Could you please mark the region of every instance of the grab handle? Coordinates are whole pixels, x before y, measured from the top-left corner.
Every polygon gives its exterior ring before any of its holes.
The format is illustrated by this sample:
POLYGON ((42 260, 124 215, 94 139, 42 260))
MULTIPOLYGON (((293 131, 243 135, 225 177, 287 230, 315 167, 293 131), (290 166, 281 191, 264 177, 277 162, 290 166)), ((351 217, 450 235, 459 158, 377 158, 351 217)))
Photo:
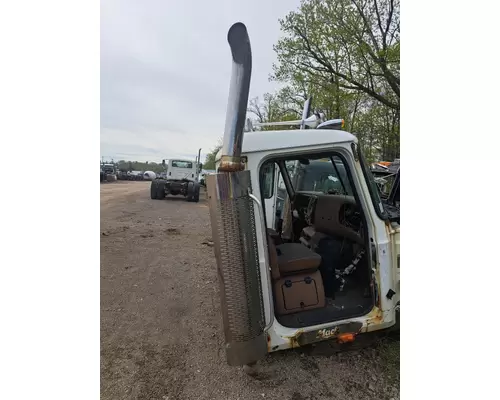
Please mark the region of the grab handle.
POLYGON ((272 293, 272 289, 270 275, 270 264, 269 259, 268 246, 264 246, 264 240, 267 245, 267 235, 266 226, 262 204, 256 196, 252 194, 249 194, 250 197, 254 202, 257 206, 260 221, 262 237, 262 247, 264 251, 264 259, 267 271, 268 294, 269 296, 269 313, 270 319, 269 323, 265 326, 264 331, 267 332, 273 324, 275 316, 274 315, 274 311, 272 293))

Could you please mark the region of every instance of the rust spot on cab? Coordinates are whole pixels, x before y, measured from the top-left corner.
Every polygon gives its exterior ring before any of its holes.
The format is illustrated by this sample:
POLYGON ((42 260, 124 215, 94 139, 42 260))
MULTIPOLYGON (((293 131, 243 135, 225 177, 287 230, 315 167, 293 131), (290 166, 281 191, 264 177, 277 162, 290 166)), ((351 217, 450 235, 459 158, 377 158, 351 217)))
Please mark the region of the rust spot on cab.
POLYGON ((367 319, 366 326, 361 331, 365 333, 368 332, 372 330, 370 327, 377 325, 383 322, 383 313, 381 309, 375 306, 366 317, 367 319))
POLYGON ((296 348, 300 347, 299 337, 303 334, 303 330, 301 329, 299 330, 298 330, 296 334, 292 336, 288 337, 283 337, 283 339, 287 340, 288 344, 290 348, 296 348))

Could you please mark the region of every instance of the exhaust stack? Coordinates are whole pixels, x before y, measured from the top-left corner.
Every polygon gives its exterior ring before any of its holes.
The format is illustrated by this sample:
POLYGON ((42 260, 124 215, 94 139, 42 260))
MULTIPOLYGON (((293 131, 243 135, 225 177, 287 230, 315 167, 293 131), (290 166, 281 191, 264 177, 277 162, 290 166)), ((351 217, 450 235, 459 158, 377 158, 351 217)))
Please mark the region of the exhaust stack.
POLYGON ((200 162, 201 152, 202 148, 200 148, 198 152, 198 157, 197 155, 196 163, 199 164, 200 162))
POLYGON ((222 155, 220 163, 219 172, 225 172, 238 171, 243 170, 243 166, 241 162, 241 156, 243 136, 249 93, 249 89, 251 76, 252 60, 250 42, 247 30, 243 23, 235 23, 229 30, 227 37, 228 42, 230 46, 233 60, 228 103, 222 149, 222 155))
MULTIPOLYGON (((218 272, 224 330, 227 363, 232 366, 249 364, 262 358, 267 354, 266 315, 264 308, 257 234, 256 213, 261 218, 260 226, 262 239, 266 237, 262 206, 252 192, 251 172, 244 169, 241 158, 243 135, 249 91, 252 61, 250 44, 246 27, 241 23, 236 23, 230 29, 227 37, 231 50, 233 62, 230 89, 220 165, 216 174, 207 176, 207 192, 215 254, 218 272)), ((269 307, 269 322, 273 319, 273 309, 269 307)))
POLYGON ((306 101, 304 105, 302 116, 302 120, 300 125, 300 129, 305 129, 306 125, 305 126, 306 120, 309 117, 312 99, 312 97, 309 97, 306 101))

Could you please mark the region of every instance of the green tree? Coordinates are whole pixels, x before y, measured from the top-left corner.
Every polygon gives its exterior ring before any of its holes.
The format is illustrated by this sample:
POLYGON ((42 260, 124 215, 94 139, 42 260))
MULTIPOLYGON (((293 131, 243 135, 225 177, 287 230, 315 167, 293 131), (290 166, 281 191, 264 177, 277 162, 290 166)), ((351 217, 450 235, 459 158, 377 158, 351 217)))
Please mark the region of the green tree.
POLYGON ((165 170, 161 163, 149 162, 145 162, 131 161, 121 160, 117 162, 117 168, 121 171, 125 172, 130 171, 152 171, 156 173, 159 173, 165 170))
MULTIPOLYGON (((254 120, 261 123, 268 122, 282 121, 295 120, 301 116, 302 112, 296 110, 301 110, 302 106, 294 108, 294 106, 284 100, 281 91, 276 94, 265 93, 263 97, 263 101, 260 101, 258 97, 256 97, 250 100, 247 112, 254 116, 254 120)), ((271 130, 276 128, 270 127, 260 127, 259 130, 271 130)), ((291 129, 285 126, 281 129, 291 129)))
POLYGON ((285 36, 280 39, 274 48, 277 54, 278 62, 274 67, 273 79, 286 82, 295 81, 300 77, 317 86, 332 86, 338 93, 342 89, 363 93, 392 109, 399 109, 400 84, 399 71, 399 25, 399 0, 303 0, 298 11, 290 12, 284 19, 280 20, 281 29, 285 36))
MULTIPOLYGON (((323 112, 329 118, 344 118, 346 130, 357 134, 360 144, 369 160, 383 159, 388 161, 399 157, 399 132, 400 64, 399 60, 400 44, 399 0, 302 0, 300 7, 280 20, 282 36, 274 47, 278 58, 270 78, 285 85, 274 94, 264 94, 262 102, 257 98, 250 100, 248 108, 249 116, 258 122, 268 122, 300 119, 306 98, 313 96, 313 111, 323 112)), ((271 127, 262 129, 275 129, 271 127)))
POLYGON ((216 160, 216 156, 222 146, 222 139, 219 139, 217 143, 214 147, 206 156, 205 162, 202 167, 206 170, 214 170, 216 169, 215 164, 216 160))

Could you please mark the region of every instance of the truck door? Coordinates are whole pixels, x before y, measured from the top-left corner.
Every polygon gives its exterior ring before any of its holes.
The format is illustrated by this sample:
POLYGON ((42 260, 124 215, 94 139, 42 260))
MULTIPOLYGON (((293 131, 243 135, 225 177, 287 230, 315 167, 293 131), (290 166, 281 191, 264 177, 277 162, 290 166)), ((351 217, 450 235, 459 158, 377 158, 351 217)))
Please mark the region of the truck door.
POLYGON ((399 266, 400 228, 398 222, 392 221, 387 208, 381 200, 379 189, 359 146, 352 143, 352 150, 356 160, 356 168, 360 177, 362 177, 366 186, 372 206, 372 217, 374 231, 373 234, 373 255, 377 260, 376 264, 378 267, 378 280, 381 309, 386 312, 394 310, 398 307, 399 299, 399 266))
POLYGON ((268 163, 262 168, 261 175, 261 180, 262 184, 261 192, 263 196, 264 204, 263 204, 265 212, 266 220, 266 224, 268 228, 275 228, 275 222, 276 206, 277 198, 278 176, 279 170, 275 163, 268 163))

